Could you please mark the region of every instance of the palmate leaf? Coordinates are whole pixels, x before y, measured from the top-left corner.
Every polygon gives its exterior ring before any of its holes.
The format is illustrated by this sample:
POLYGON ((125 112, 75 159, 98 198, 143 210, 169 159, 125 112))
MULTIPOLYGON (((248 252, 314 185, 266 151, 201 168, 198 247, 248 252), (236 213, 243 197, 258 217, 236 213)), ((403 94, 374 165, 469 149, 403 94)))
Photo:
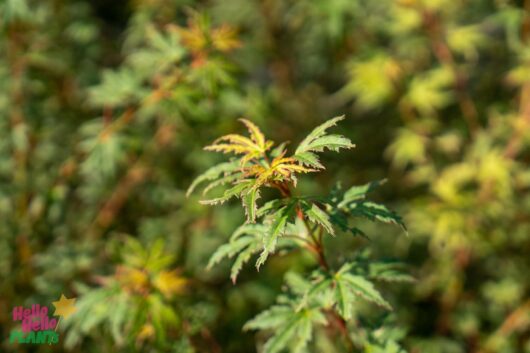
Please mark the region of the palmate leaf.
POLYGON ((280 155, 272 160, 271 164, 264 166, 259 164, 255 164, 249 167, 243 169, 245 176, 255 178, 255 183, 253 188, 258 188, 268 183, 280 182, 287 181, 296 183, 295 173, 308 173, 318 171, 315 169, 311 169, 298 164, 294 158, 287 158, 280 155))
POLYGON ((269 329, 274 329, 274 335, 265 343, 263 353, 277 353, 282 351, 287 348, 290 352, 299 353, 304 352, 308 344, 311 340, 314 325, 325 325, 327 322, 325 317, 319 308, 305 308, 296 312, 293 307, 288 305, 276 305, 263 312, 245 324, 244 330, 269 329))
POLYGON ((350 140, 340 135, 326 135, 326 130, 335 125, 339 121, 343 120, 345 116, 340 116, 329 120, 316 128, 300 143, 293 157, 301 163, 317 169, 323 169, 323 165, 319 162, 318 157, 314 152, 322 152, 326 148, 330 150, 337 151, 341 148, 351 148, 355 147, 350 140))
POLYGON ((265 151, 266 145, 266 140, 264 135, 261 131, 255 124, 248 120, 244 119, 239 119, 247 128, 250 134, 251 140, 256 143, 259 148, 264 151, 265 151))
POLYGON ((311 286, 304 295, 299 305, 299 309, 310 303, 318 302, 320 295, 331 292, 333 295, 331 304, 335 305, 340 315, 347 320, 351 319, 355 303, 358 298, 371 302, 388 310, 392 309, 390 305, 375 288, 373 284, 366 277, 350 272, 355 267, 355 263, 347 263, 341 267, 341 269, 334 274, 320 271, 316 274, 315 280, 311 281, 311 286))
POLYGON ((239 119, 247 128, 251 138, 236 134, 229 134, 221 137, 216 140, 210 145, 203 148, 206 150, 227 153, 241 154, 244 155, 240 160, 240 164, 243 165, 250 160, 262 156, 273 144, 272 140, 267 142, 263 134, 255 124, 245 119, 239 119))

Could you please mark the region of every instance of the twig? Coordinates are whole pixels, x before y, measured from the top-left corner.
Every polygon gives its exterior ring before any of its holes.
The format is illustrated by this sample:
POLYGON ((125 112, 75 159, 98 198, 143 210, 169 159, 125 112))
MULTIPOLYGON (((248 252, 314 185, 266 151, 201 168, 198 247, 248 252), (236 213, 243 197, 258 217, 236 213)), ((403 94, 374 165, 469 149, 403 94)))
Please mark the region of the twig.
POLYGON ((522 328, 530 325, 530 300, 528 300, 518 307, 509 315, 506 318, 499 328, 489 338, 486 342, 483 347, 479 348, 475 353, 493 353, 494 351, 491 347, 496 340, 501 337, 506 337, 510 335, 515 331, 522 328))
POLYGON ((443 33, 442 24, 437 15, 424 9, 422 12, 424 26, 429 37, 434 54, 439 62, 449 67, 452 71, 456 81, 455 88, 459 105, 464 118, 466 121, 471 136, 475 135, 480 126, 478 119, 478 115, 476 107, 467 90, 467 78, 463 72, 458 69, 453 55, 449 47, 443 37, 443 33))
MULTIPOLYGON (((522 86, 519 101, 519 118, 522 122, 521 126, 516 126, 516 130, 506 147, 504 153, 505 157, 512 159, 519 153, 523 140, 524 134, 530 125, 530 82, 527 82, 522 86)), ((525 0, 524 7, 525 9, 522 28, 522 39, 526 44, 530 38, 530 0, 525 0)))

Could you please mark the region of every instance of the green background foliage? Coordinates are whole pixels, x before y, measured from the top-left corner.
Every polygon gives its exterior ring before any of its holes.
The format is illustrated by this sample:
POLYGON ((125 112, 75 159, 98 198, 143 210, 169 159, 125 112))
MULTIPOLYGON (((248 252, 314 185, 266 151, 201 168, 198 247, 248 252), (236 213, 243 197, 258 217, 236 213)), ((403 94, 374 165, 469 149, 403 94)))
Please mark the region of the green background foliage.
MULTIPOLYGON (((414 283, 376 284, 394 310, 388 313, 360 300, 355 311, 365 318, 346 328, 353 339, 367 340, 364 352, 459 353, 530 353, 530 38, 530 0, 138 0, 0 0, 0 348, 10 352, 260 352, 271 336, 270 328, 290 329, 274 318, 317 277, 314 257, 301 250, 270 254, 258 273, 252 265, 243 266, 234 285, 230 279, 231 261, 222 261, 207 269, 210 257, 246 219, 245 210, 234 199, 216 207, 201 205, 201 192, 185 194, 195 177, 226 158, 202 149, 221 135, 245 133, 240 118, 254 122, 270 140, 285 141, 290 152, 317 126, 337 115, 347 117, 332 131, 351 140, 356 148, 318 154, 324 172, 298 175, 296 195, 327 196, 340 181, 345 189, 377 180, 389 180, 371 193, 369 199, 398 211, 407 226, 408 238, 399 228, 357 219, 354 225, 365 232, 368 238, 341 233, 324 239, 325 253, 337 270, 349 259, 363 263, 365 274, 395 275, 393 268, 372 268, 369 264, 405 263, 414 283), (60 325, 60 343, 52 347, 9 344, 9 332, 17 327, 10 314, 14 305, 49 304, 63 294, 77 297, 78 313, 60 325)), ((336 333, 326 329, 313 333, 307 352, 346 352, 336 333)), ((305 322, 323 323, 323 317, 308 312, 294 329, 303 339, 305 322)), ((278 197, 276 190, 262 190, 260 203, 278 197)))

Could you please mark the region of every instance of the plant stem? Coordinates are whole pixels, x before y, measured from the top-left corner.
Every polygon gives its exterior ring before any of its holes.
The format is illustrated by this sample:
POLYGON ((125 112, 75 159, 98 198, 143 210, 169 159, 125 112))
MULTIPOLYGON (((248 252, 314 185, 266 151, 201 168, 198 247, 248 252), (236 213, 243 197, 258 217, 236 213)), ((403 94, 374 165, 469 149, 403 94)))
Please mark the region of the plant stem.
MULTIPOLYGON (((331 274, 331 268, 326 258, 323 242, 323 230, 321 226, 316 228, 317 236, 308 224, 301 208, 297 206, 297 216, 303 223, 306 229, 307 233, 313 241, 311 244, 308 244, 308 249, 316 254, 319 265, 327 272, 331 274)), ((346 321, 333 309, 329 311, 337 329, 343 336, 349 352, 354 352, 355 346, 350 336, 349 335, 346 321)), ((280 184, 279 189, 284 190, 286 197, 291 197, 292 194, 288 186, 284 184, 280 184)), ((306 238, 305 240, 309 242, 306 238)))
POLYGON ((438 15, 426 10, 420 10, 422 13, 424 27, 430 40, 433 52, 438 61, 443 65, 446 65, 452 72, 455 78, 455 82, 454 87, 461 112, 468 127, 471 137, 474 137, 477 131, 480 127, 477 109, 467 90, 467 76, 457 66, 452 52, 444 38, 444 31, 443 24, 438 15))

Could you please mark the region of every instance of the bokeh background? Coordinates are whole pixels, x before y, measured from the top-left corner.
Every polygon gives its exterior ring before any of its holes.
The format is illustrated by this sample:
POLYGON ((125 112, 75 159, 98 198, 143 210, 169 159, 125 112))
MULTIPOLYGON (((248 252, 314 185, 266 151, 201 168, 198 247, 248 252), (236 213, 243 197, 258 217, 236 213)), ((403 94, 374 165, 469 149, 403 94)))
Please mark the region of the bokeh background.
MULTIPOLYGON (((237 202, 215 208, 199 205, 200 193, 186 198, 185 190, 196 176, 221 158, 201 149, 220 135, 244 130, 237 119, 243 116, 255 122, 272 140, 299 142, 313 127, 336 115, 347 115, 336 131, 350 138, 358 147, 343 153, 324 153, 325 172, 300 178, 299 189, 315 194, 323 193, 338 181, 347 186, 385 178, 389 181, 373 196, 401 213, 409 229, 408 237, 392 227, 366 225, 369 241, 342 235, 326 242, 328 255, 352 252, 367 243, 377 256, 404 260, 417 281, 383 292, 395 308, 393 321, 403 333, 402 345, 411 353, 530 353, 530 0, 232 0, 0 0, 0 350, 4 352, 257 352, 266 336, 241 330, 244 323, 275 301, 288 268, 303 274, 315 261, 300 253, 276 254, 258 274, 252 265, 246 267, 234 286, 229 279, 228 262, 206 272, 208 258, 245 217, 237 202), (9 344, 9 332, 17 327, 10 316, 13 305, 49 304, 63 294, 77 299, 79 311, 60 328, 61 336, 58 346, 9 344)), ((323 339, 312 343, 312 352, 336 352, 323 339)))

